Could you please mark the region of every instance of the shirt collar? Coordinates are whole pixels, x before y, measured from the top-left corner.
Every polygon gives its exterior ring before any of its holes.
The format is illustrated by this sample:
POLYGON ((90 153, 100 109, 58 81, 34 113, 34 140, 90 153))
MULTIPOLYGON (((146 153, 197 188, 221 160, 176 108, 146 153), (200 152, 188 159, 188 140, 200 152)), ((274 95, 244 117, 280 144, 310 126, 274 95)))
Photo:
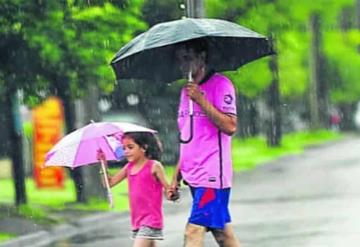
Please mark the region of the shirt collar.
POLYGON ((203 84, 207 81, 216 73, 214 69, 210 69, 204 77, 199 83, 198 85, 199 85, 203 84))

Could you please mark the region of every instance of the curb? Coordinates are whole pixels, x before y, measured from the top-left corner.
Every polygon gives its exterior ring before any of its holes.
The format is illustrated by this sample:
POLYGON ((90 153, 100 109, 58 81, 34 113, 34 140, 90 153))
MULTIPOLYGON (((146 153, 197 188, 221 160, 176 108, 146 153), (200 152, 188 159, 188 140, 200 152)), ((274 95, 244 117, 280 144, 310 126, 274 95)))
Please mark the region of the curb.
POLYGON ((0 244, 0 247, 42 247, 47 246, 54 242, 58 241, 62 239, 70 238, 78 234, 82 234, 88 232, 97 228, 102 225, 108 224, 108 222, 114 219, 118 219, 128 214, 127 213, 109 212, 104 213, 100 213, 79 219, 71 222, 58 225, 47 231, 43 230, 20 236, 0 244))

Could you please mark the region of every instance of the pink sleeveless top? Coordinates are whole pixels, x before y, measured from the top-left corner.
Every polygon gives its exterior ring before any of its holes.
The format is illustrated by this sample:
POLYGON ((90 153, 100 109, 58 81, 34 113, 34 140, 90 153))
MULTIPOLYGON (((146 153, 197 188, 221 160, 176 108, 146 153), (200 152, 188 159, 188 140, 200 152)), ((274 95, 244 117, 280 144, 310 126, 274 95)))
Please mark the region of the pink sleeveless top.
POLYGON ((161 184, 151 172, 153 166, 155 162, 152 160, 148 160, 142 169, 135 174, 131 174, 131 171, 135 163, 129 162, 127 165, 127 175, 128 183, 129 199, 132 230, 138 230, 142 226, 146 226, 161 229, 163 228, 163 218, 162 199, 162 195, 163 189, 161 184))

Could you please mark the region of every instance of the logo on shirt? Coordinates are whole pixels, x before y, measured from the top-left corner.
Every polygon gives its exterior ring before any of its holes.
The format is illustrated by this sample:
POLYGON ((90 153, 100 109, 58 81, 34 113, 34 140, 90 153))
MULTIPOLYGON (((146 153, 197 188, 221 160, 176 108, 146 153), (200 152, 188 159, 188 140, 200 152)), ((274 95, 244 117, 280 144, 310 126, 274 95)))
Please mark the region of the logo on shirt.
MULTIPOLYGON (((193 116, 196 117, 206 117, 206 116, 205 112, 201 111, 193 111, 193 116)), ((187 110, 182 110, 184 111, 179 111, 178 113, 178 117, 186 117, 190 115, 189 111, 187 110)))
POLYGON ((232 95, 228 94, 227 93, 224 97, 224 102, 227 104, 231 104, 233 102, 233 98, 232 95))
POLYGON ((210 182, 216 182, 216 177, 211 177, 207 180, 210 182))

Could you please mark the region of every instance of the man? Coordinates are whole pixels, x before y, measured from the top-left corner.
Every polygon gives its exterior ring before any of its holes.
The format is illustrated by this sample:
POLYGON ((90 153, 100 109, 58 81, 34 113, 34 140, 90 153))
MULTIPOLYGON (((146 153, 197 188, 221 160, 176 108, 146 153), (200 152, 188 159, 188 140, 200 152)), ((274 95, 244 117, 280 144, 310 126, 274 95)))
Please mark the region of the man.
POLYGON ((172 184, 174 199, 178 196, 177 190, 180 185, 180 180, 183 179, 185 184, 189 185, 193 199, 191 212, 185 232, 185 247, 203 246, 204 235, 206 231, 211 231, 219 246, 236 247, 241 246, 234 234, 228 208, 232 175, 231 146, 231 135, 235 133, 237 124, 235 96, 234 88, 230 80, 224 76, 208 69, 206 65, 207 57, 207 42, 200 40, 194 40, 180 44, 176 54, 180 69, 185 78, 189 76, 190 81, 182 89, 178 115, 178 125, 180 132, 180 140, 184 140, 180 145, 180 156, 172 184), (189 114, 191 106, 190 98, 193 102, 193 117, 189 114))

